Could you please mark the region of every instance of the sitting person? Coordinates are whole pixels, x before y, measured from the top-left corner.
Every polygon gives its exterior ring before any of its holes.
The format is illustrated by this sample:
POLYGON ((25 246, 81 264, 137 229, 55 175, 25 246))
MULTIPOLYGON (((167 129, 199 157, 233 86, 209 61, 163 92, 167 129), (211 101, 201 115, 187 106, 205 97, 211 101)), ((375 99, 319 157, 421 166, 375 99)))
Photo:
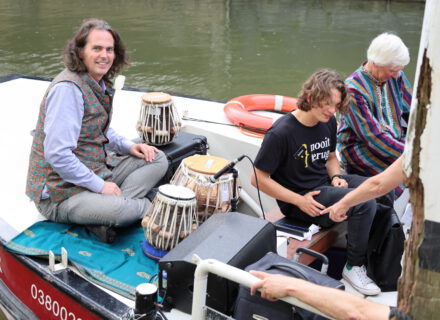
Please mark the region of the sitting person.
MULTIPOLYGON (((349 92, 352 96, 347 113, 340 117, 337 136, 338 140, 337 149, 340 155, 342 166, 347 173, 365 176, 373 176, 383 171, 390 165, 403 153, 406 135, 406 124, 409 114, 411 102, 411 87, 402 69, 410 62, 409 50, 398 36, 387 33, 383 33, 375 38, 371 43, 367 52, 367 60, 351 75, 345 81, 349 92)), ((401 195, 404 185, 396 189, 396 196, 401 195)))
MULTIPOLYGON (((275 198, 283 214, 287 217, 327 227, 343 220, 332 214, 320 215, 322 210, 336 202, 367 178, 355 175, 342 175, 335 151, 336 145, 336 120, 334 116, 336 111, 345 112, 349 98, 344 83, 335 72, 327 70, 316 71, 303 85, 298 100, 298 109, 278 119, 267 132, 255 161, 256 175, 252 176, 251 183, 270 196, 275 198)), ((343 271, 343 277, 356 289, 366 295, 375 295, 380 293, 380 288, 367 276, 365 267, 367 247, 371 225, 376 212, 376 200, 370 200, 351 208, 348 213, 347 263, 343 271)), ((387 195, 379 199, 384 206, 392 207, 391 195, 387 195)))
POLYGON ((168 162, 165 155, 155 147, 144 144, 136 144, 117 134, 110 126, 114 91, 111 80, 127 63, 127 57, 124 46, 118 34, 103 20, 91 19, 83 22, 71 40, 67 43, 63 57, 66 68, 52 82, 42 100, 30 155, 26 193, 35 203, 40 213, 48 219, 59 223, 71 223, 87 225, 103 242, 114 242, 115 232, 112 227, 126 226, 141 219, 151 203, 146 197, 147 193, 158 183, 167 170, 168 162))
MULTIPOLYGON (((261 280, 251 287, 252 296, 259 288, 263 298, 273 301, 288 296, 292 296, 309 305, 319 310, 323 313, 335 319, 353 319, 384 320, 389 319, 410 320, 409 316, 395 308, 373 302, 356 296, 344 291, 317 285, 304 280, 277 274, 273 274, 253 270, 249 272, 261 280)), ((348 193, 340 200, 336 203, 322 211, 321 214, 326 214, 330 213, 340 219, 346 219, 348 209, 352 206, 385 194, 400 184, 404 182, 405 176, 402 169, 402 155, 393 164, 380 174, 370 178, 363 182, 360 186, 348 193)))

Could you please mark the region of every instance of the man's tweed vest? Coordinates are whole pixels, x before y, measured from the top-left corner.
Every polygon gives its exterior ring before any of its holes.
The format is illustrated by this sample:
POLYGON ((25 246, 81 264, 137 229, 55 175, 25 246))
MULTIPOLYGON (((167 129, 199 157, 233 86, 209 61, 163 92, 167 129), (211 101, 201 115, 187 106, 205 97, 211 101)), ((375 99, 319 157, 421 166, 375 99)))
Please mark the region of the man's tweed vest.
POLYGON ((64 181, 47 162, 44 157, 44 148, 43 144, 45 136, 44 131, 44 125, 46 113, 46 101, 49 90, 57 83, 65 81, 74 83, 82 92, 84 101, 84 113, 80 133, 77 144, 77 148, 73 151, 74 155, 86 166, 103 179, 107 180, 111 178, 111 172, 107 165, 108 160, 104 147, 108 140, 104 134, 110 123, 112 111, 112 100, 114 91, 110 82, 106 82, 107 89, 104 94, 99 84, 88 74, 76 74, 66 69, 57 76, 50 85, 45 95, 41 104, 36 128, 30 155, 28 176, 27 181, 26 194, 34 201, 38 203, 41 199, 41 195, 44 185, 47 186, 51 201, 60 202, 86 189, 64 181))

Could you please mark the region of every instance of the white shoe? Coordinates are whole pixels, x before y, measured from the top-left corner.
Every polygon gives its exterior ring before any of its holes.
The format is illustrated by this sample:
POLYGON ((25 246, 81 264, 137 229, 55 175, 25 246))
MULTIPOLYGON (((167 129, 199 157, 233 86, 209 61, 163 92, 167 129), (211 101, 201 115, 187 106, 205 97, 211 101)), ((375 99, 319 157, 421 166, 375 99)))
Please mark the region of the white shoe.
POLYGON ((342 276, 347 282, 357 290, 365 295, 378 295, 382 290, 375 284, 373 280, 368 277, 365 266, 353 266, 350 271, 344 265, 342 276))

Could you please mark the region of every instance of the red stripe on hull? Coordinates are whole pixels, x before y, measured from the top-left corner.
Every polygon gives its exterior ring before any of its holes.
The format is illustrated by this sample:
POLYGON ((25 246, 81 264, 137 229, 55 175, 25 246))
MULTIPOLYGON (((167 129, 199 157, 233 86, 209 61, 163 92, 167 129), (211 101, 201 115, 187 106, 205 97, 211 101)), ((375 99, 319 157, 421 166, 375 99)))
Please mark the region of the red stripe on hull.
POLYGON ((40 277, 32 270, 28 268, 14 257, 11 253, 7 252, 4 247, 0 247, 0 279, 6 284, 13 294, 37 316, 41 319, 68 320, 92 320, 101 318, 87 309, 79 303, 56 288, 49 282, 44 280, 40 277))

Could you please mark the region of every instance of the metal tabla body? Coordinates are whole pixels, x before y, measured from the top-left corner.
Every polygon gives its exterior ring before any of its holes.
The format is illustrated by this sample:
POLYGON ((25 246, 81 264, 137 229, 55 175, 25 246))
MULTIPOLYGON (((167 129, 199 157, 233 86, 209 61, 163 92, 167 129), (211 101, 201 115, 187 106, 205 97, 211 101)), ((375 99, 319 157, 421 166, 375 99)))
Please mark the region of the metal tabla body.
MULTIPOLYGON (((233 196, 233 177, 232 173, 226 173, 213 183, 211 179, 216 173, 230 162, 223 158, 207 155, 195 155, 183 159, 180 165, 172 178, 170 183, 184 186, 192 190, 196 193, 197 201, 197 208, 200 224, 210 216, 215 213, 226 212, 230 210, 231 206, 231 200, 233 196)), ((237 178, 236 195, 238 196, 241 188, 239 180, 237 178)))
POLYGON ((136 128, 141 139, 148 144, 157 146, 164 145, 171 143, 181 128, 181 121, 171 96, 169 94, 161 92, 151 92, 149 93, 145 93, 142 97, 142 103, 136 128))
POLYGON ((196 209, 196 198, 195 193, 191 190, 182 186, 167 184, 159 187, 159 190, 150 207, 143 219, 142 224, 147 241, 154 247, 160 250, 171 250, 182 240, 198 227, 198 223, 196 209))

